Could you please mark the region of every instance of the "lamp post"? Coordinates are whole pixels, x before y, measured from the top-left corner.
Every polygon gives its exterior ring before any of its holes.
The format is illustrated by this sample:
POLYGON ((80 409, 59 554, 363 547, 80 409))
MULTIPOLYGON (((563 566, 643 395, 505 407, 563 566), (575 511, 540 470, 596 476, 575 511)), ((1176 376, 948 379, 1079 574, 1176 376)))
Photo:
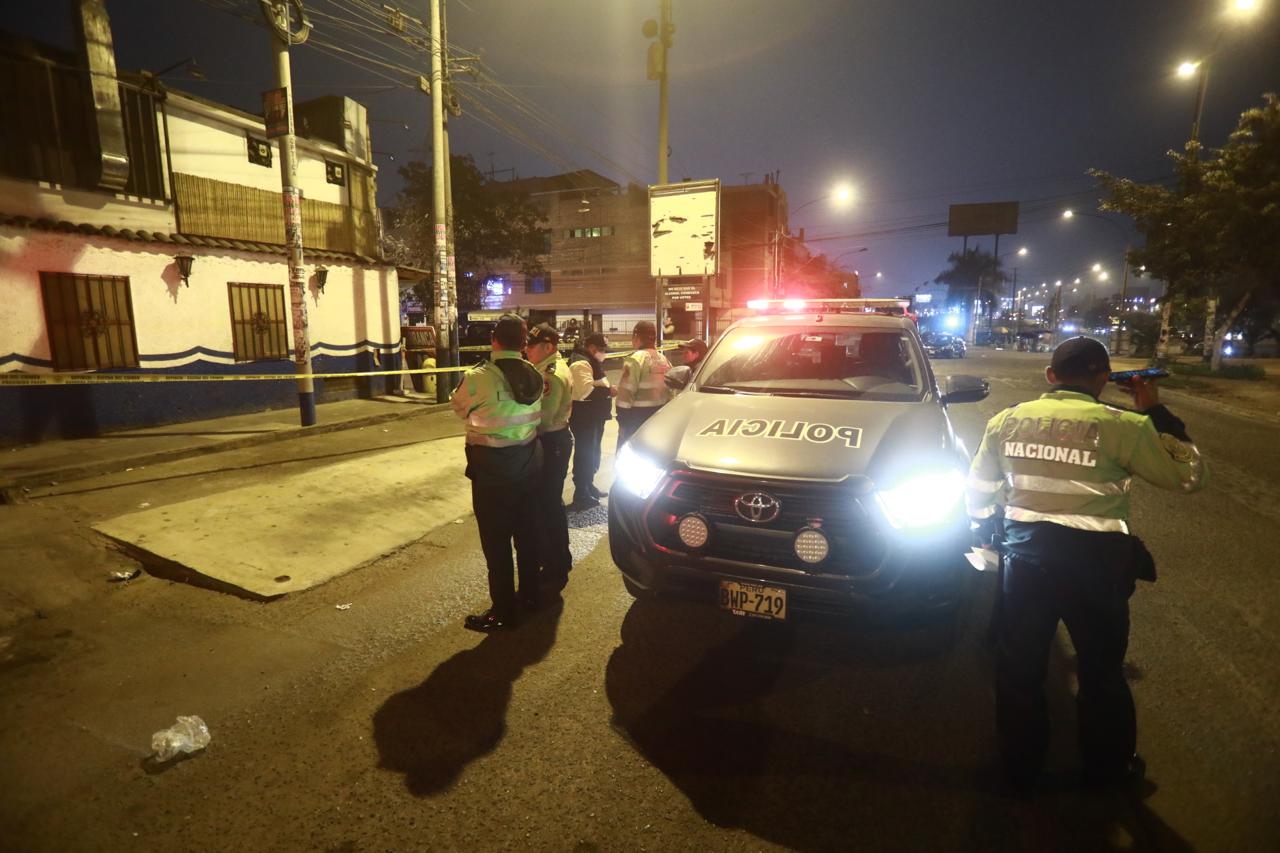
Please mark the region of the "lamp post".
MULTIPOLYGON (((1011 286, 1011 308, 1016 314, 1017 296, 1017 285, 1018 267, 1014 265, 1011 286)), ((1029 249, 1025 245, 1015 250, 997 255, 996 260, 998 264, 1000 258, 1014 255, 1021 258, 1026 258, 1029 254, 1029 249)))
MULTIPOLYGON (((1114 220, 1099 214, 1087 212, 1079 212, 1068 209, 1062 213, 1063 219, 1070 220, 1077 216, 1082 216, 1101 221, 1118 230, 1125 243, 1122 255, 1122 278, 1120 294, 1120 317, 1113 344, 1117 355, 1127 355, 1129 351, 1130 337, 1125 322, 1125 315, 1127 304, 1127 290, 1129 278, 1129 264, 1128 257, 1131 247, 1128 229, 1114 220)), ((1096 273, 1102 270, 1101 263, 1094 263, 1092 270, 1096 273)), ((1102 281, 1108 280, 1109 276, 1104 271, 1100 277, 1102 281)), ((1092 290, 1089 300, 1092 301, 1092 290)))
MULTIPOLYGON (((1180 78, 1189 79, 1194 76, 1198 77, 1194 111, 1190 135, 1190 151, 1198 164, 1199 158, 1201 128, 1211 61, 1216 55, 1229 26, 1229 21, 1219 28, 1209 51, 1201 59, 1183 61, 1177 68, 1177 74, 1180 78)), ((1239 23, 1255 15, 1261 8, 1261 0, 1230 0, 1224 10, 1224 16, 1239 23)), ((1161 363, 1166 359, 1172 303, 1166 298, 1162 311, 1161 324, 1156 353, 1156 360, 1161 363)), ((1216 332, 1212 329, 1217 305, 1217 296, 1211 293, 1207 300, 1205 336, 1205 357, 1210 358, 1209 344, 1216 339, 1216 332)))
MULTIPOLYGON (((843 209, 852 205, 855 195, 853 187, 848 184, 839 184, 826 193, 808 201, 796 207, 789 212, 788 218, 804 209, 820 202, 830 200, 834 202, 837 209, 843 209)), ((773 291, 775 296, 782 296, 782 282, 784 273, 783 252, 784 239, 787 236, 780 221, 775 232, 774 273, 773 291)))

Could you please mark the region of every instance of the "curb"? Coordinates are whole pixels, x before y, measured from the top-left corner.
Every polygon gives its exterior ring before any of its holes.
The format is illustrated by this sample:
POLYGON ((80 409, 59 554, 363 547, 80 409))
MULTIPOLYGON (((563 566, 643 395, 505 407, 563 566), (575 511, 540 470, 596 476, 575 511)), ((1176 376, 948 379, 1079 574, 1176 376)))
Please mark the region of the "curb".
POLYGON ((254 446, 330 433, 397 420, 428 415, 449 409, 449 404, 396 404, 405 410, 371 415, 307 427, 293 427, 277 431, 244 436, 215 443, 172 449, 96 463, 91 463, 46 470, 0 481, 0 505, 26 502, 24 489, 48 484, 51 480, 62 484, 120 471, 130 467, 170 462, 254 446))
POLYGON ((1169 396, 1186 403, 1196 404, 1247 420, 1272 425, 1280 425, 1280 414, 1272 414, 1262 410, 1246 408, 1219 401, 1215 399, 1190 392, 1171 388, 1160 388, 1160 396, 1169 396))

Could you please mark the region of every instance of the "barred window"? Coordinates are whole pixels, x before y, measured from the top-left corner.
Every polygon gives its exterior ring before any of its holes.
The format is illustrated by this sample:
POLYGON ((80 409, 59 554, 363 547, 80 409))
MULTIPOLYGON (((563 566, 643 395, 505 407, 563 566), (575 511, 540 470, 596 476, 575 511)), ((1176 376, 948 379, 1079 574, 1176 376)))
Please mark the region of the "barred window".
POLYGON ((551 279, 549 273, 537 276, 526 276, 524 289, 525 293, 530 294, 548 293, 551 292, 551 279))
POLYGON ((289 358, 287 319, 283 285, 264 284, 228 283, 235 361, 240 362, 289 358))
POLYGON ((83 275, 70 273, 40 272, 40 278, 50 350, 55 371, 138 367, 137 347, 128 277, 83 275))

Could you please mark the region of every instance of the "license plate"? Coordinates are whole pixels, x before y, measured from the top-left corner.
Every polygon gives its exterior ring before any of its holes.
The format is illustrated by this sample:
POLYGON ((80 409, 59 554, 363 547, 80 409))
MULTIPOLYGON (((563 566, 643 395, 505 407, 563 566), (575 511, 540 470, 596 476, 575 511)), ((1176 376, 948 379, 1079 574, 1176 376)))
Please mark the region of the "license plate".
POLYGON ((785 620, 786 616, 787 597, 786 589, 755 584, 732 581, 720 581, 718 605, 736 615, 767 619, 785 620))

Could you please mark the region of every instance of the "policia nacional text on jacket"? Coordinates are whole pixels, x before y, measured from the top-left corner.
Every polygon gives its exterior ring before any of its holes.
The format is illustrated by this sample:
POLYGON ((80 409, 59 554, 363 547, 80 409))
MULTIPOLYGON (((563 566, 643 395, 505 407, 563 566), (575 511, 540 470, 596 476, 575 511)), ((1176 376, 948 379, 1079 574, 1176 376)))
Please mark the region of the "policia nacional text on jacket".
POLYGON ((1049 740, 1050 724, 1043 684, 1058 621, 1065 623, 1077 655, 1079 743, 1086 782, 1103 784, 1125 780, 1135 766, 1136 720, 1132 698, 1123 671, 1129 628, 1128 602, 1136 578, 1155 579, 1154 565, 1141 541, 1129 535, 1128 517, 1131 479, 1135 475, 1163 488, 1192 492, 1206 485, 1206 469, 1182 422, 1160 404, 1154 384, 1140 381, 1129 387, 1139 412, 1112 407, 1097 400, 1107 383, 1110 366, 1107 349, 1095 339, 1079 337, 1061 343, 1045 373, 1053 389, 1036 400, 1013 406, 991 418, 971 467, 966 490, 967 509, 986 539, 1002 520, 1006 553, 998 623, 997 722, 1005 779, 1015 788, 1027 790, 1040 774, 1049 740))

